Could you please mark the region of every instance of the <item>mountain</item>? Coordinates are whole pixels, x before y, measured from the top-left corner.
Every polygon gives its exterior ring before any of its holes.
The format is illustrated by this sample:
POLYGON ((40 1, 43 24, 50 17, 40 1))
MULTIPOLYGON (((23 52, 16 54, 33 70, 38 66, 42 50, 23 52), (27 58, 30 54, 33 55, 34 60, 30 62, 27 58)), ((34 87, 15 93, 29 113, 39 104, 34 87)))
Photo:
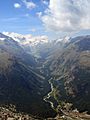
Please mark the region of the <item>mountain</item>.
POLYGON ((45 76, 38 71, 37 70, 35 67, 36 66, 36 62, 33 56, 27 53, 22 47, 18 42, 14 40, 10 37, 6 36, 5 35, 0 33, 0 84, 0 105, 2 106, 9 105, 7 106, 14 105, 15 105, 17 110, 17 111, 26 112, 39 117, 45 117, 54 116, 56 113, 52 109, 49 104, 44 101, 43 98, 50 90, 50 86, 48 83, 47 79, 45 79, 45 76))
POLYGON ((30 34, 24 35, 12 32, 3 32, 3 34, 10 37, 17 42, 18 42, 18 43, 22 48, 23 46, 23 48, 27 53, 31 54, 37 58, 40 59, 38 58, 44 59, 49 56, 54 52, 61 48, 62 49, 64 45, 65 44, 66 44, 70 41, 70 37, 68 36, 64 36, 66 37, 58 39, 51 41, 49 40, 47 36, 43 35, 45 36, 34 36, 34 37, 31 35, 30 34))
POLYGON ((50 77, 50 82, 53 87, 53 88, 48 99, 50 100, 48 101, 53 101, 59 105, 61 105, 63 102, 68 103, 72 103, 74 108, 77 108, 80 112, 84 111, 88 111, 89 114, 90 112, 90 36, 89 35, 85 36, 82 36, 73 38, 64 46, 63 50, 59 51, 57 51, 55 55, 54 53, 51 58, 50 56, 44 64, 46 70, 48 74, 49 79, 50 77), (47 70, 48 68, 48 72, 47 70))
MULTIPOLYGON (((0 107, 2 110, 2 107, 9 110, 10 106, 15 106, 17 112, 27 114, 33 115, 35 118, 42 119, 47 118, 47 120, 48 120, 50 116, 50 119, 54 119, 54 118, 51 117, 55 117, 57 113, 59 115, 55 118, 56 120, 60 119, 63 120, 64 118, 74 120, 72 117, 73 114, 76 120, 81 120, 80 116, 87 118, 87 114, 81 113, 81 114, 78 112, 86 112, 90 113, 90 37, 89 35, 85 36, 81 36, 73 38, 71 38, 67 36, 61 39, 61 38, 53 41, 49 41, 47 38, 42 36, 38 37, 33 37, 30 35, 22 35, 15 33, 10 33, 6 32, 8 33, 0 33, 0 89, 0 107), (75 117, 76 113, 75 114, 76 110, 79 117, 77 118, 75 117)), ((11 115, 16 114, 11 111, 9 111, 13 114, 11 115)))
POLYGON ((3 34, 9 36, 10 37, 19 43, 25 50, 26 51, 31 54, 32 54, 37 57, 39 57, 40 56, 38 52, 36 51, 41 48, 43 44, 48 44, 49 40, 48 42, 48 37, 46 36, 34 36, 34 37, 31 35, 30 34, 24 35, 12 32, 3 32, 3 34))
POLYGON ((34 36, 34 37, 31 35, 30 34, 24 35, 12 32, 3 32, 3 34, 10 37, 16 41, 23 45, 25 45, 29 44, 31 46, 35 46, 39 44, 47 43, 48 41, 48 40, 47 36, 34 36))

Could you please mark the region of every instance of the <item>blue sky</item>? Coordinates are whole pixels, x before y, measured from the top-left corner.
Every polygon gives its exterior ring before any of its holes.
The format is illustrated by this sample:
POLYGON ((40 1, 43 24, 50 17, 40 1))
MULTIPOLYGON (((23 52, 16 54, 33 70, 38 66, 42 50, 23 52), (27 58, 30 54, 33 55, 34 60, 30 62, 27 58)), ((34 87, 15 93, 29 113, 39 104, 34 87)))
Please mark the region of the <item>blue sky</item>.
POLYGON ((35 34, 35 33, 38 34, 44 34, 44 30, 45 31, 43 26, 42 23, 42 22, 39 18, 36 13, 41 12, 39 11, 44 11, 45 7, 43 3, 39 0, 33 0, 33 1, 36 5, 36 7, 32 9, 27 9, 25 5, 22 1, 23 0, 0 0, 0 30, 1 32, 4 31, 16 32, 24 34, 28 33, 35 34), (21 7, 20 8, 16 7, 14 7, 14 4, 17 3, 21 5, 21 7))
POLYGON ((0 32, 6 31, 10 32, 14 32, 23 34, 42 35, 48 35, 51 39, 57 38, 64 35, 75 35, 90 34, 90 0, 67 0, 0 0, 0 32))

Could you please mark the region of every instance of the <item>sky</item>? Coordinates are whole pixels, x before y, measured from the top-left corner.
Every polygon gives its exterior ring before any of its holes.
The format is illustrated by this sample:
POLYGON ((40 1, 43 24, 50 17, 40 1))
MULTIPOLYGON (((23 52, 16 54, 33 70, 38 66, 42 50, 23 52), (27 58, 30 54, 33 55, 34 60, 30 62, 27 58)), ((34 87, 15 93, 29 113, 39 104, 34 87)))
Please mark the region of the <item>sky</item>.
POLYGON ((5 31, 10 32, 14 32, 22 34, 31 34, 36 36, 41 35, 46 35, 51 39, 55 39, 64 36, 68 35, 70 36, 77 35, 90 34, 90 0, 0 0, 0 32, 4 32, 5 31))

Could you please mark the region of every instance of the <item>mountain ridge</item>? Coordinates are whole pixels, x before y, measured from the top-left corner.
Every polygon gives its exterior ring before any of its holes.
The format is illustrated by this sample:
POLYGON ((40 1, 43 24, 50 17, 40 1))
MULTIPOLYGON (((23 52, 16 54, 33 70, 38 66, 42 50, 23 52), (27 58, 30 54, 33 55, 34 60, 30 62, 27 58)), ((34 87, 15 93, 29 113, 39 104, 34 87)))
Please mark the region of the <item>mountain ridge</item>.
POLYGON ((28 47, 23 46, 17 41, 11 37, 0 33, 0 82, 3 84, 0 84, 0 104, 2 105, 6 104, 10 105, 11 104, 16 106, 17 111, 28 112, 35 116, 45 118, 51 117, 55 117, 56 113, 60 112, 60 115, 62 112, 57 108, 63 108, 64 109, 67 104, 72 103, 72 108, 75 109, 77 108, 80 112, 88 111, 89 114, 90 108, 89 110, 90 102, 89 104, 90 98, 89 94, 90 90, 90 84, 89 80, 90 76, 90 36, 81 36, 73 38, 67 37, 65 37, 63 42, 63 39, 59 39, 48 43, 41 44, 38 46, 31 46, 34 48, 32 53, 31 49, 26 48, 28 47), (53 103, 54 108, 53 110, 49 103, 53 103), (39 57, 36 56, 38 53, 39 57))

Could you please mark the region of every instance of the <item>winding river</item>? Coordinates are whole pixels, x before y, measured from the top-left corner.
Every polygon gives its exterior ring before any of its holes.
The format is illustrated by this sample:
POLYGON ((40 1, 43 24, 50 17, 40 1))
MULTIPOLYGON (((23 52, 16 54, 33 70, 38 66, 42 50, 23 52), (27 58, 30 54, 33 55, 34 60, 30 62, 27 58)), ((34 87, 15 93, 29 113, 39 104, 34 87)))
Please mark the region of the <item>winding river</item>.
POLYGON ((54 106, 53 101, 52 103, 49 99, 52 92, 54 88, 53 89, 53 85, 50 81, 49 79, 49 83, 51 88, 51 92, 50 92, 45 96, 43 100, 46 102, 50 103, 52 108, 54 109, 54 106))

